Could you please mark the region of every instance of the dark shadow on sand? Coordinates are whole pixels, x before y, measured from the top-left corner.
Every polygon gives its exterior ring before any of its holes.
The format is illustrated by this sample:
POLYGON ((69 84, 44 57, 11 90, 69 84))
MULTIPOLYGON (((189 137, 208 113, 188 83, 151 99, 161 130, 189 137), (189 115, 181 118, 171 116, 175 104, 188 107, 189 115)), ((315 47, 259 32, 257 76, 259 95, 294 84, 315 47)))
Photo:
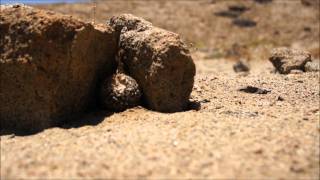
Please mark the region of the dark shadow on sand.
MULTIPOLYGON (((74 120, 71 120, 67 121, 55 126, 35 131, 26 131, 12 130, 8 130, 0 129, 0 136, 6 135, 19 136, 28 136, 37 134, 47 129, 54 128, 60 128, 64 129, 79 128, 85 126, 96 126, 117 112, 114 112, 98 109, 95 110, 87 113, 77 118, 71 118, 74 120)), ((201 101, 190 100, 188 103, 186 108, 182 111, 180 112, 192 111, 190 110, 195 110, 197 111, 201 109, 201 101)), ((154 111, 149 109, 145 107, 145 105, 140 106, 147 110, 154 111)))
POLYGON ((201 102, 197 101, 189 101, 187 107, 184 111, 189 111, 194 110, 199 111, 201 108, 201 102))
POLYGON ((71 121, 64 123, 57 127, 59 127, 65 129, 75 128, 79 128, 83 126, 95 126, 99 124, 108 117, 114 114, 115 112, 106 111, 100 110, 102 111, 97 111, 89 113, 83 116, 77 120, 75 121, 71 121))
POLYGON ((72 120, 59 124, 59 125, 48 128, 35 131, 31 131, 11 130, 5 130, 1 129, 0 132, 0 136, 6 135, 19 136, 28 136, 37 134, 47 129, 54 128, 70 129, 71 128, 79 128, 83 126, 95 126, 99 124, 103 121, 108 117, 114 114, 114 112, 99 110, 93 112, 87 113, 83 115, 78 118, 74 118, 73 122, 72 120))

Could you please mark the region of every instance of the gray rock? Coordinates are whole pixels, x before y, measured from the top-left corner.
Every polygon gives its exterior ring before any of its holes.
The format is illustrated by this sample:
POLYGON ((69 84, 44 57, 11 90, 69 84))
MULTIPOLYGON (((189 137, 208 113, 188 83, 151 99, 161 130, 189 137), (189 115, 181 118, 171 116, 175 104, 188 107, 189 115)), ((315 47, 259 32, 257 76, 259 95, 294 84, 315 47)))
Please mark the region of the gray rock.
POLYGON ((82 22, 71 17, 62 15, 49 11, 45 11, 26 6, 14 5, 16 6, 1 6, 0 27, 0 70, 1 74, 0 79, 0 117, 1 129, 24 130, 40 130, 70 120, 88 110, 94 104, 97 83, 99 83, 99 77, 103 77, 112 72, 117 43, 115 34, 112 28, 104 25, 94 26, 88 23, 82 22))
POLYGON ((150 109, 163 112, 174 112, 183 110, 188 106, 189 97, 193 87, 195 72, 195 66, 186 45, 177 34, 155 27, 153 27, 151 23, 144 20, 128 14, 123 14, 125 15, 115 16, 109 21, 109 25, 115 29, 120 36, 119 39, 119 58, 123 63, 129 75, 133 77, 138 83, 143 93, 143 98, 146 104, 150 109))
POLYGON ((285 48, 277 48, 272 51, 272 55, 269 59, 270 61, 278 72, 282 74, 287 74, 291 72, 293 70, 300 70, 305 71, 304 67, 307 62, 311 61, 311 56, 308 52, 300 50, 285 48))

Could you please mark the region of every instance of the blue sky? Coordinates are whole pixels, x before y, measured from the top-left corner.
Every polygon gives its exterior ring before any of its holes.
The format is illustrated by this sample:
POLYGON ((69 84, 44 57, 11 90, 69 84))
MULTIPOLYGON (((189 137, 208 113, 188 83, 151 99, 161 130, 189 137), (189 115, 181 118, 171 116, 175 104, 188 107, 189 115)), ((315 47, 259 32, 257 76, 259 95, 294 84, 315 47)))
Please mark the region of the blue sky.
POLYGON ((71 3, 85 1, 91 1, 89 0, 0 0, 0 4, 17 3, 31 4, 35 4, 52 3, 71 3))

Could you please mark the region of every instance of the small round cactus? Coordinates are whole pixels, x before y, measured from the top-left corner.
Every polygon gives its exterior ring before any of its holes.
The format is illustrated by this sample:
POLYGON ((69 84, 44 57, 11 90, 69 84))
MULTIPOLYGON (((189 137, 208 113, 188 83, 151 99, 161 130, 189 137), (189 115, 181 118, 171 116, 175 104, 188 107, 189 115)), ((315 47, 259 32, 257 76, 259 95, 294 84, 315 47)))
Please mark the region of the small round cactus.
POLYGON ((139 105, 141 96, 142 94, 140 90, 139 89, 138 83, 131 77, 123 73, 116 73, 105 80, 102 85, 100 94, 101 98, 101 103, 104 108, 114 111, 123 111, 129 108, 139 105))

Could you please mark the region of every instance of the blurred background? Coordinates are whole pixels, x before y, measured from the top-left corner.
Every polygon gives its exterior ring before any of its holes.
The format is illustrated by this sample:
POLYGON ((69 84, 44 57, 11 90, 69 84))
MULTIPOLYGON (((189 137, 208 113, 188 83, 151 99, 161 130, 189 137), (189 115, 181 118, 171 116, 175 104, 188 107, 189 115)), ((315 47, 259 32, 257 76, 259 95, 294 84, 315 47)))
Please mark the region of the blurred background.
POLYGON ((250 60, 267 60, 271 48, 282 46, 307 50, 311 53, 314 59, 319 59, 319 38, 320 0, 86 0, 1 0, 1 4, 12 3, 24 3, 44 9, 56 11, 65 14, 69 14, 73 16, 90 22, 105 23, 111 16, 123 13, 130 13, 142 17, 151 22, 155 25, 177 33, 181 35, 189 45, 196 58, 207 59, 219 59, 223 58, 234 60, 243 59, 250 60))
POLYGON ((0 0, 1 3, 4 4, 14 4, 18 3, 29 4, 44 4, 61 3, 75 3, 84 2, 88 2, 88 0, 0 0))

